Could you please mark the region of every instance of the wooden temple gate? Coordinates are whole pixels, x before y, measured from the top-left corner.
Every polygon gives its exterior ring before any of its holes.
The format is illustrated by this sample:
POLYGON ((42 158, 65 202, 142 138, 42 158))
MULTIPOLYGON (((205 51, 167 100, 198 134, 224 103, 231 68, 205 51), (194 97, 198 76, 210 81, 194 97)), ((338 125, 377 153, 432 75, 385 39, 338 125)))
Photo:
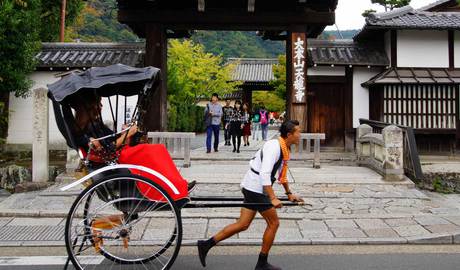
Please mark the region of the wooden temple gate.
POLYGON ((279 40, 286 40, 287 72, 287 108, 288 118, 300 120, 302 131, 307 131, 307 101, 308 97, 307 80, 307 38, 315 38, 323 31, 325 26, 334 24, 337 0, 287 0, 283 1, 271 0, 195 0, 188 1, 174 0, 158 0, 154 1, 144 0, 118 0, 118 20, 130 26, 137 35, 146 39, 146 47, 145 64, 161 68, 163 80, 160 89, 155 95, 148 113, 149 117, 144 124, 149 131, 160 131, 166 128, 167 113, 166 109, 167 43, 167 38, 189 38, 192 30, 198 30, 259 31, 264 39, 279 40))

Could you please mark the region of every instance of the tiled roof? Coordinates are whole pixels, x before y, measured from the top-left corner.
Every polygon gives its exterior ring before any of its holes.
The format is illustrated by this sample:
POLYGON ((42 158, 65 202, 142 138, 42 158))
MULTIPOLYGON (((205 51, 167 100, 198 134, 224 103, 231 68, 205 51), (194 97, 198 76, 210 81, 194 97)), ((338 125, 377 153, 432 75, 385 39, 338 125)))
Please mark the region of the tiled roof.
POLYGON ((371 14, 366 20, 366 24, 364 28, 388 28, 393 29, 397 28, 404 29, 434 29, 439 30, 454 29, 460 29, 460 12, 432 12, 416 10, 409 6, 408 6, 388 12, 375 14, 371 14))
MULTIPOLYGON (((36 55, 39 69, 59 69, 64 70, 74 68, 101 66, 106 66, 118 63, 134 66, 143 66, 143 61, 145 52, 144 43, 43 43, 42 51, 36 55)), ((373 66, 387 66, 389 63, 385 53, 380 49, 370 46, 366 46, 356 43, 351 40, 341 40, 331 41, 308 39, 308 65, 350 65, 373 66)), ((233 80, 238 81, 244 81, 245 85, 257 87, 274 79, 273 70, 273 65, 278 63, 278 59, 238 58, 229 58, 228 62, 237 62, 236 71, 233 76, 233 80)))
POLYGON ((456 84, 460 83, 460 70, 437 69, 421 68, 391 68, 375 76, 368 81, 362 84, 363 86, 367 87, 371 85, 382 84, 456 84))
POLYGON ((74 68, 89 67, 106 66, 119 63, 127 65, 140 67, 143 66, 143 59, 145 52, 144 43, 43 43, 41 52, 36 55, 38 62, 37 68, 54 68, 59 69, 74 68))
POLYGON ((370 66, 389 66, 389 61, 384 51, 375 47, 367 46, 353 42, 353 40, 337 40, 333 41, 321 40, 308 40, 309 55, 309 61, 311 64, 322 65, 347 65, 370 66))
POLYGON ((232 77, 233 81, 256 82, 267 82, 275 79, 273 73, 273 65, 278 63, 278 59, 268 59, 246 58, 229 58, 228 61, 232 63, 237 63, 236 67, 235 72, 232 77))
POLYGON ((434 11, 432 10, 446 5, 455 5, 457 4, 457 0, 439 0, 437 1, 436 1, 423 7, 418 9, 418 10, 423 11, 434 11))

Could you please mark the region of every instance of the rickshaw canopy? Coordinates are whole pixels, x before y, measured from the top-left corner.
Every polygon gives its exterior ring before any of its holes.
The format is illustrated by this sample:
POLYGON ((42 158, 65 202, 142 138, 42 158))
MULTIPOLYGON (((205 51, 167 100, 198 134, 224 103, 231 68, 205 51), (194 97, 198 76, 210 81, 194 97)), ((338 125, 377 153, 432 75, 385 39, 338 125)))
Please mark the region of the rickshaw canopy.
POLYGON ((82 72, 73 72, 54 83, 48 85, 48 89, 56 101, 60 103, 68 97, 80 92, 89 90, 96 91, 99 96, 106 97, 117 95, 128 96, 136 95, 145 89, 145 85, 150 82, 152 86, 160 80, 160 69, 152 67, 137 68, 121 64, 116 64, 105 67, 94 67, 82 72))

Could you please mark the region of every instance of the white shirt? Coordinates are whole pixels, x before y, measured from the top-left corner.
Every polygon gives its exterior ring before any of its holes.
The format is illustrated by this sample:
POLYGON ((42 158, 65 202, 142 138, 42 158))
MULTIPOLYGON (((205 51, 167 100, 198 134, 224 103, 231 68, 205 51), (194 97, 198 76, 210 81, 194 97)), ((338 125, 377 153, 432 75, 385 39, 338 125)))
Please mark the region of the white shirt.
MULTIPOLYGON (((250 167, 245 175, 243 180, 240 186, 245 189, 253 192, 263 194, 263 186, 272 186, 271 178, 271 174, 275 163, 279 160, 281 153, 279 141, 275 139, 266 142, 261 149, 257 151, 254 158, 249 163, 250 167), (261 156, 260 151, 263 151, 263 159, 261 162, 261 156), (258 174, 254 173, 251 168, 260 173, 258 174)), ((282 167, 282 166, 279 167, 278 174, 282 167)))

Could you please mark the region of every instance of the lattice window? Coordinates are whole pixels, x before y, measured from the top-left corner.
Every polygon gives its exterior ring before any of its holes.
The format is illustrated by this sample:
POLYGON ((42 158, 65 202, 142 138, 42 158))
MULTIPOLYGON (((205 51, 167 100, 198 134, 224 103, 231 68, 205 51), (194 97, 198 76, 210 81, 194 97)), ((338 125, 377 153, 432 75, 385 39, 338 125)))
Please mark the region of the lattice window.
POLYGON ((450 85, 386 85, 384 88, 384 122, 387 122, 396 124, 410 126, 414 128, 427 129, 456 129, 456 113, 458 104, 456 103, 458 92, 458 86, 450 85))

